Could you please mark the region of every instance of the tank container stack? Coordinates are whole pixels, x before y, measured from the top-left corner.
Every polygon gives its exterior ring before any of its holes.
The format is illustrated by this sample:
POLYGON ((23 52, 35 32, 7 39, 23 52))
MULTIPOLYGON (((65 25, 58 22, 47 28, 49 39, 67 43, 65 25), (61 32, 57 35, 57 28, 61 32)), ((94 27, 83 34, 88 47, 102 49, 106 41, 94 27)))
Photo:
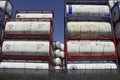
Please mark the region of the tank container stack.
POLYGON ((111 20, 111 11, 110 11, 112 7, 109 7, 113 5, 110 5, 108 0, 65 0, 65 50, 66 56, 65 54, 66 60, 66 68, 69 69, 116 69, 117 67, 117 60, 116 43, 115 39, 114 34, 113 26, 111 20))
POLYGON ((16 17, 14 18, 7 18, 4 24, 4 30, 2 39, 2 43, 1 56, 2 60, 5 60, 1 63, 0 67, 4 67, 2 66, 9 68, 18 68, 35 69, 50 69, 51 61, 51 57, 53 46, 53 20, 54 16, 53 11, 45 11, 41 10, 37 11, 33 10, 27 11, 28 10, 25 10, 21 11, 16 11, 16 17))
POLYGON ((54 23, 53 18, 54 20, 54 12, 51 10, 47 11, 41 10, 20 10, 16 11, 16 13, 15 18, 11 18, 13 6, 9 0, 0 0, 0 41, 1 45, 0 50, 0 60, 2 61, 0 64, 0 71, 3 67, 3 71, 5 69, 9 69, 13 68, 18 69, 60 69, 64 68, 64 64, 66 69, 73 69, 71 70, 78 69, 117 69, 118 54, 120 59, 120 26, 119 21, 120 23, 120 9, 119 5, 120 3, 115 0, 65 0, 65 14, 64 18, 65 26, 64 31, 65 29, 65 48, 64 50, 64 45, 58 41, 53 41, 53 35, 54 29, 53 27, 54 23), (65 59, 65 64, 64 62, 65 59))

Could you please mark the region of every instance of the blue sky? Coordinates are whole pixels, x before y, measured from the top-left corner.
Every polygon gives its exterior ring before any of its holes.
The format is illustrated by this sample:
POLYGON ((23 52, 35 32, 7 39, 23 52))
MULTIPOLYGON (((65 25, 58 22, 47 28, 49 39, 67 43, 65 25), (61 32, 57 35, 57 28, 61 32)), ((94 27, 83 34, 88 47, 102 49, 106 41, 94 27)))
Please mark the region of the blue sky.
POLYGON ((54 40, 57 40, 61 42, 64 42, 64 0, 10 0, 13 4, 13 17, 15 17, 15 14, 16 10, 54 10, 55 17, 54 20, 54 40))

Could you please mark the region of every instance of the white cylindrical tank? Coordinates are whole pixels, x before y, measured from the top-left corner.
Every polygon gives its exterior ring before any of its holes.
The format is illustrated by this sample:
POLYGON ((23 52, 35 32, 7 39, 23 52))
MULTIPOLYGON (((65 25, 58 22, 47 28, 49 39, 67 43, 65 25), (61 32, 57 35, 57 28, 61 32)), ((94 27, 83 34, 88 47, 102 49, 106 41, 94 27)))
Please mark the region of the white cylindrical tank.
POLYGON ((54 51, 54 56, 59 58, 61 56, 60 51, 59 49, 58 49, 54 51))
POLYGON ((60 48, 60 44, 62 44, 58 41, 56 41, 56 46, 59 50, 60 48))
POLYGON ((54 41, 53 44, 54 49, 60 49, 60 47, 61 43, 58 41, 54 41))
POLYGON ((69 41, 67 42, 68 48, 68 54, 71 55, 84 55, 88 56, 93 55, 114 55, 115 51, 114 43, 110 41, 87 41, 85 40, 77 41, 73 40, 75 41, 69 41))
POLYGON ((2 47, 2 54, 5 55, 24 55, 31 56, 29 55, 34 56, 48 56, 49 54, 49 42, 47 41, 4 41, 2 47))
POLYGON ((50 24, 52 24, 48 21, 10 21, 6 23, 5 29, 5 33, 8 34, 50 34, 50 24))
POLYGON ((114 23, 120 18, 120 10, 119 3, 118 3, 113 7, 112 12, 112 19, 114 23))
POLYGON ((61 43, 60 46, 60 50, 64 51, 64 44, 61 43))
POLYGON ((62 62, 60 58, 55 58, 54 57, 53 62, 56 66, 58 66, 62 65, 62 62))
POLYGON ((16 16, 16 18, 53 18, 53 17, 52 13, 17 13, 16 16))
POLYGON ((96 37, 96 38, 100 36, 105 37, 111 37, 112 35, 112 33, 111 24, 107 22, 87 22, 83 21, 79 22, 71 21, 73 22, 68 22, 67 24, 68 36, 82 36, 80 37, 84 36, 91 37, 96 37))
POLYGON ((72 63, 74 64, 67 64, 67 69, 73 69, 71 70, 78 69, 117 69, 117 65, 114 63, 82 63, 76 64, 72 63))
POLYGON ((6 11, 10 16, 12 12, 12 5, 9 1, 7 2, 6 0, 2 0, 1 2, 0 0, 0 8, 2 8, 2 10, 5 10, 6 1, 7 3, 7 7, 6 11))
POLYGON ((65 57, 65 55, 64 51, 60 51, 60 57, 63 58, 65 57))
POLYGON ((49 69, 49 64, 47 63, 32 63, 18 62, 1 62, 0 64, 0 68, 13 68, 26 69, 49 69))
POLYGON ((112 9, 114 5, 117 1, 118 0, 109 0, 109 4, 111 9, 112 9))
POLYGON ((102 17, 109 16, 110 14, 109 7, 104 5, 66 5, 66 14, 72 14, 78 16, 96 16, 99 17, 97 16, 102 17))
POLYGON ((115 34, 117 39, 120 39, 120 22, 117 22, 115 26, 115 34))

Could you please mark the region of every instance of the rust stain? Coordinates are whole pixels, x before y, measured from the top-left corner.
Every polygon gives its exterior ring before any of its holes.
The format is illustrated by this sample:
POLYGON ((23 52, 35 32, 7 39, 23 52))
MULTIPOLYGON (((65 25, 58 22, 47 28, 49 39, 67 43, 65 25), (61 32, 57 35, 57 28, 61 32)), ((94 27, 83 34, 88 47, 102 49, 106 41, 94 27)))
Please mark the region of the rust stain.
POLYGON ((10 44, 6 44, 6 49, 10 49, 10 44))
POLYGON ((37 47, 37 49, 39 49, 43 47, 45 45, 43 44, 38 44, 37 47))

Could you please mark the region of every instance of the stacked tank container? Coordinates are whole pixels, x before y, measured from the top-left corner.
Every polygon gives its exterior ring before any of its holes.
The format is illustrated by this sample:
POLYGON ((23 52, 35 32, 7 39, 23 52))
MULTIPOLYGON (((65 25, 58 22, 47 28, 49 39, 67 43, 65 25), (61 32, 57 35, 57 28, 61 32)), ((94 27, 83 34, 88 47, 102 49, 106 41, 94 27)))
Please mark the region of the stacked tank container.
POLYGON ((1 43, 2 33, 4 21, 6 18, 10 18, 12 14, 13 5, 12 4, 10 1, 11 0, 0 0, 0 45, 1 43))
POLYGON ((118 1, 114 6, 112 9, 112 19, 114 24, 115 34, 116 39, 117 43, 117 47, 119 62, 120 60, 120 2, 118 1))
POLYGON ((66 68, 69 69, 116 69, 117 67, 116 65, 117 61, 116 42, 115 40, 113 27, 111 21, 111 16, 110 5, 108 0, 69 0, 65 0, 65 50, 66 56, 65 54, 66 60, 66 68), (104 67, 107 66, 107 68, 104 67))
POLYGON ((25 11, 17 11, 16 14, 16 18, 7 18, 4 25, 4 31, 2 39, 2 47, 0 57, 1 55, 2 60, 16 60, 14 61, 6 62, 2 62, 0 66, 5 66, 8 68, 14 67, 15 68, 27 68, 27 69, 31 68, 37 69, 35 68, 42 69, 50 69, 51 61, 51 57, 53 46, 53 17, 54 19, 53 11, 29 11, 23 10, 25 11), (9 65, 13 65, 14 66, 9 66, 9 65), (28 62, 25 61, 27 60, 28 62), (22 15, 24 16, 21 16, 22 15))

